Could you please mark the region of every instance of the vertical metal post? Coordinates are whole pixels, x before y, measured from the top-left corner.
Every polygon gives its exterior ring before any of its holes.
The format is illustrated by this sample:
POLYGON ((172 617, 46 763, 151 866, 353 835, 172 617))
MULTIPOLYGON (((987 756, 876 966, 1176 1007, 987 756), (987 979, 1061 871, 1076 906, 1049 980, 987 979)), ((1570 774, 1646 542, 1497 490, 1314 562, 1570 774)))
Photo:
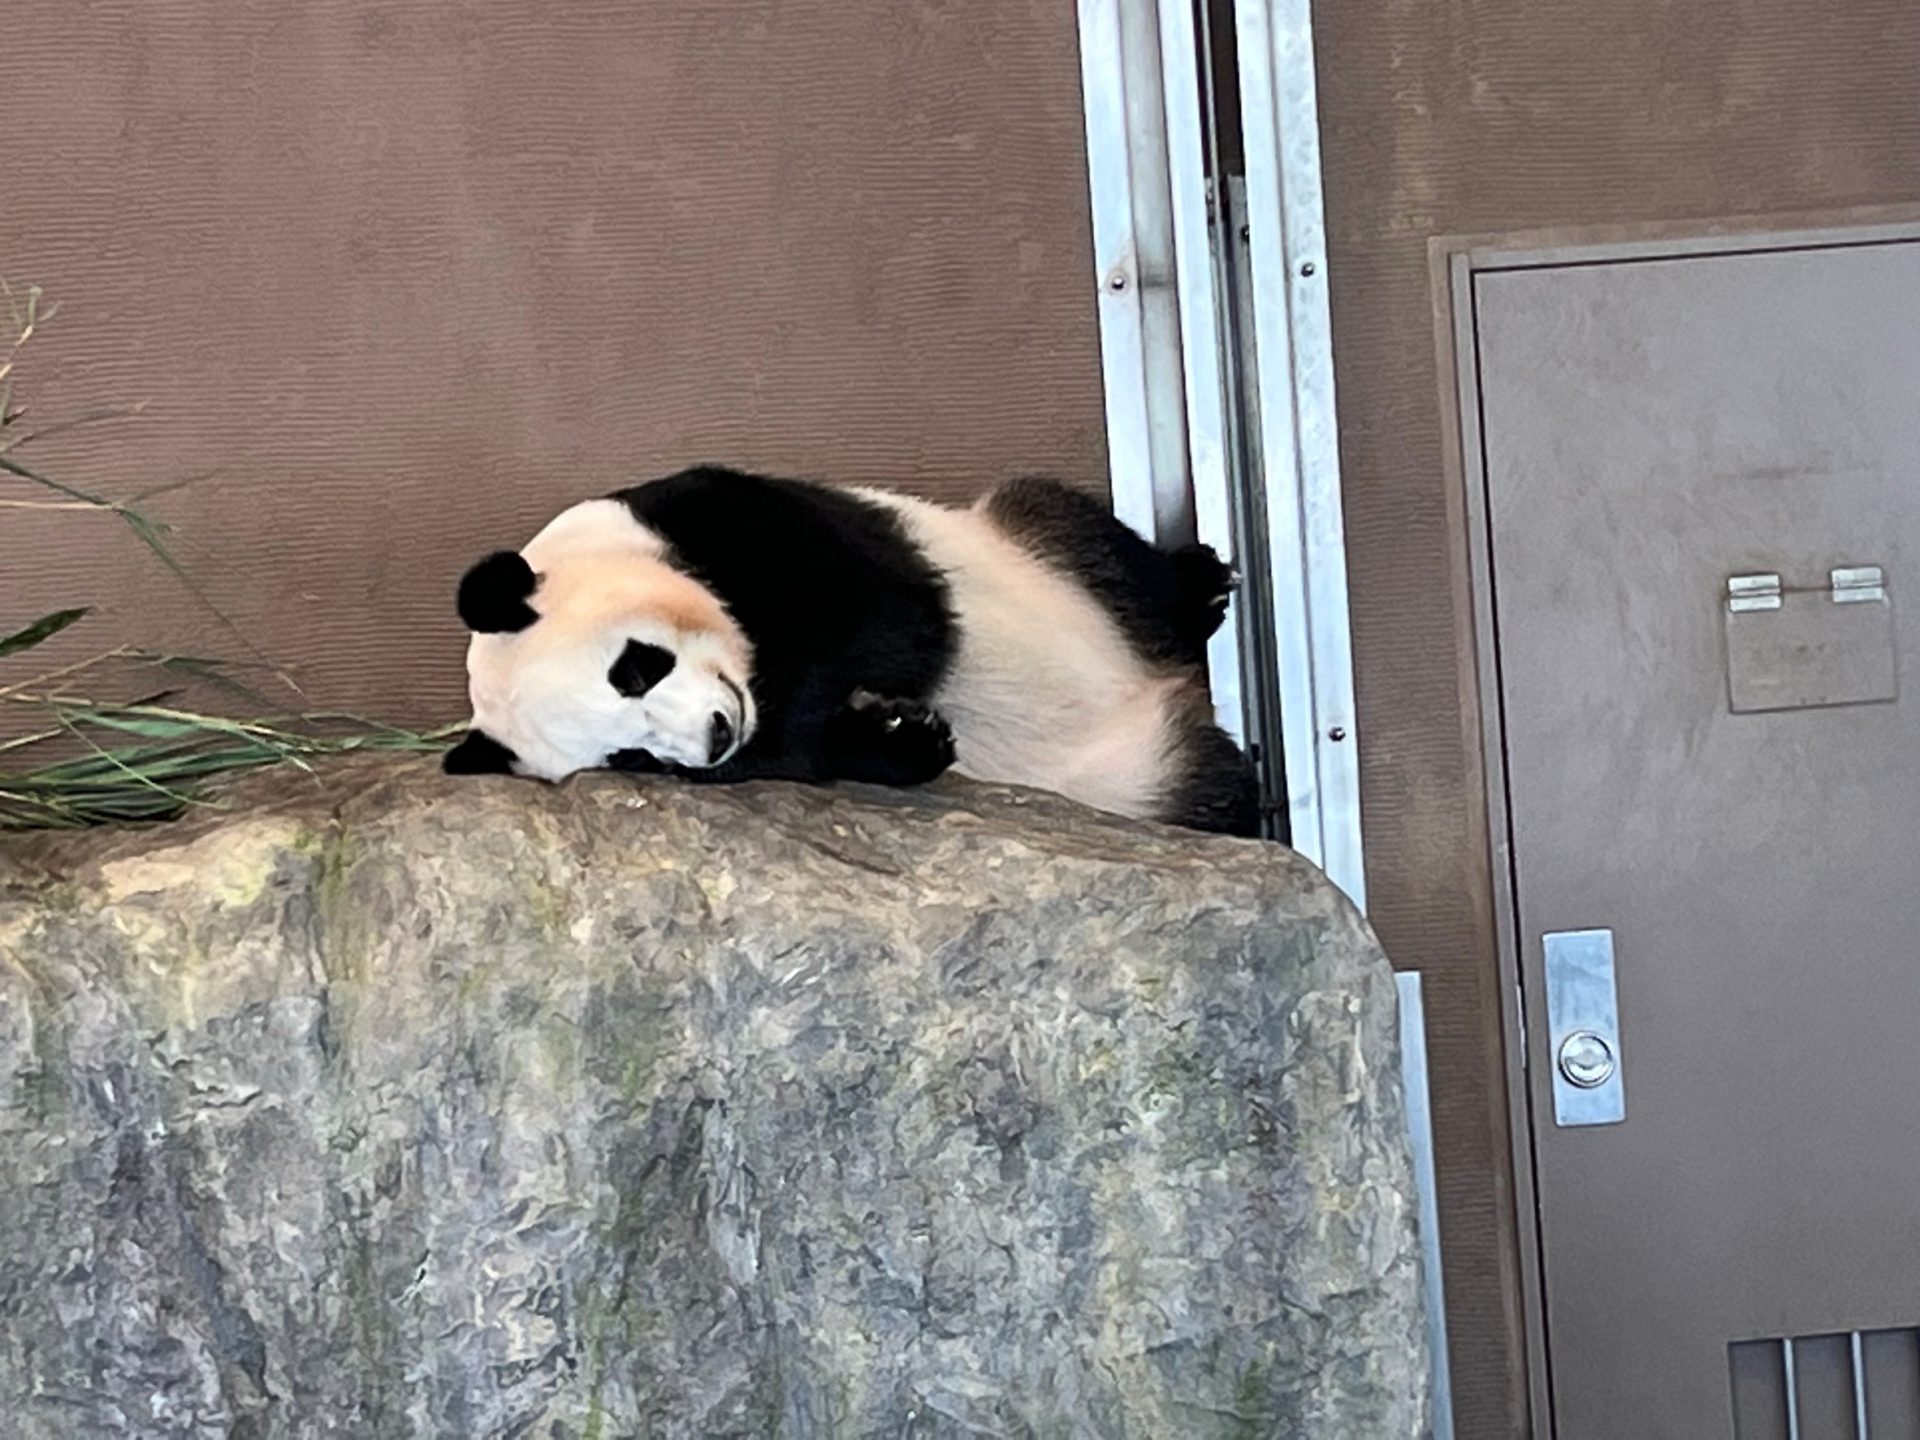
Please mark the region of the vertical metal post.
POLYGON ((1092 218, 1113 501, 1116 515, 1144 535, 1157 540, 1191 527, 1179 306, 1174 290, 1173 213, 1156 17, 1150 0, 1078 0, 1092 218))
MULTIPOLYGON (((1232 498, 1235 479, 1230 452, 1225 333, 1227 327, 1203 138, 1205 111, 1201 90, 1193 8, 1189 0, 1157 0, 1161 67, 1188 431, 1189 482, 1194 533, 1234 565, 1242 562, 1239 534, 1233 522, 1232 498)), ((1245 744, 1250 730, 1239 633, 1241 599, 1236 597, 1208 649, 1216 719, 1238 743, 1245 744)))
POLYGON ((1864 1344, 1862 1332, 1854 1331, 1849 1335, 1852 1390, 1855 1416, 1855 1440, 1870 1440, 1870 1424, 1867 1403, 1867 1389, 1864 1359, 1864 1344))
POLYGON ((1791 1338, 1782 1339, 1782 1356, 1787 1436, 1789 1440, 1801 1440, 1795 1344, 1791 1338))
POLYGON ((1340 489, 1314 68, 1308 0, 1236 0, 1242 115, 1245 132, 1261 459, 1266 488, 1267 544, 1293 843, 1364 908, 1365 896, 1343 524, 1340 489))
POLYGON ((1425 1311, 1432 1380, 1431 1404, 1433 1440, 1453 1440, 1449 1359, 1447 1346, 1428 1077, 1422 977, 1418 971, 1403 971, 1396 974, 1400 1006, 1399 1021, 1403 1086, 1414 1168, 1425 1284, 1425 1311))
MULTIPOLYGON (((1278 661, 1264 545, 1266 492, 1261 465, 1260 419, 1257 392, 1258 356, 1254 353, 1250 232, 1246 224, 1246 183, 1243 175, 1228 174, 1219 190, 1220 221, 1215 230, 1223 253, 1222 280, 1231 337, 1231 411, 1238 480, 1221 508, 1225 513, 1219 524, 1236 536, 1235 551, 1246 581, 1230 619, 1236 622, 1244 698, 1245 743, 1260 755, 1261 808, 1277 820, 1275 835, 1291 840, 1291 808, 1288 804, 1285 743, 1280 720, 1278 661)), ((1202 539, 1208 538, 1206 506, 1200 506, 1202 539)))
MULTIPOLYGON (((1203 538, 1232 563, 1239 563, 1235 533, 1227 518, 1231 489, 1220 292, 1216 284, 1201 131, 1202 115, 1192 10, 1181 0, 1079 0, 1078 7, 1113 508, 1132 528, 1165 546, 1203 538)), ((1247 738, 1246 697, 1236 615, 1230 615, 1209 648, 1214 707, 1220 723, 1239 742, 1247 738)))

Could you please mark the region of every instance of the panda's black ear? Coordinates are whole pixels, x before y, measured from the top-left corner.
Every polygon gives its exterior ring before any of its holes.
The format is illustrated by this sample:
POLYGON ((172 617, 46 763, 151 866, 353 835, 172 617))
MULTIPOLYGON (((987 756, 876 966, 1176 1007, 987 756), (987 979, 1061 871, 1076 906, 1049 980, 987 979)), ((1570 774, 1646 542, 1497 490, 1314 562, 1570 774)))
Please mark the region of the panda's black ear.
POLYGON ((510 749, 478 730, 469 730, 462 740, 444 755, 442 768, 445 773, 452 775, 510 774, 515 756, 510 749))
POLYGON ((640 698, 672 672, 677 662, 677 655, 663 647, 629 639, 621 654, 610 668, 608 679, 613 688, 628 698, 640 698))
POLYGON ((485 634, 518 632, 540 618, 528 602, 539 582, 529 563, 518 553, 501 550, 471 566, 459 584, 457 605, 460 618, 471 631, 485 634))

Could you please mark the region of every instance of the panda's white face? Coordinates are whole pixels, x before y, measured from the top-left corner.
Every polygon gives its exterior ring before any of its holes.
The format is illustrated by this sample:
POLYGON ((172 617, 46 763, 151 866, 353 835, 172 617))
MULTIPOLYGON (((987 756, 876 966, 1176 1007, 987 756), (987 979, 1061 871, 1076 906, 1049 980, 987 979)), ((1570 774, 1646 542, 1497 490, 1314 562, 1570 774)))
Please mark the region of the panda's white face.
POLYGON ((579 770, 640 765, 649 760, 698 769, 725 762, 752 734, 756 718, 750 696, 722 636, 680 630, 660 620, 634 616, 619 624, 580 631, 544 616, 518 635, 475 635, 469 647, 469 687, 474 713, 472 726, 512 752, 514 772, 553 782, 579 770))
POLYGON ((657 762, 691 769, 721 765, 752 738, 758 721, 750 690, 751 652, 745 637, 712 592, 669 564, 657 539, 637 525, 618 502, 595 501, 568 511, 517 556, 504 553, 477 564, 462 584, 461 611, 474 631, 467 655, 473 734, 506 752, 493 767, 553 782, 583 769, 648 767, 657 762))

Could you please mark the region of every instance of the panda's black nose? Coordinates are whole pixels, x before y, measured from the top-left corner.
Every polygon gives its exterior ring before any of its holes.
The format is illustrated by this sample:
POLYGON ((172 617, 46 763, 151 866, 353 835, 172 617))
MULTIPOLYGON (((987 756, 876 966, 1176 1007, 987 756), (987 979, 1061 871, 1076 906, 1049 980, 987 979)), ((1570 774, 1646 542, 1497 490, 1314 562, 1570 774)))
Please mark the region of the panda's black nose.
POLYGON ((708 764, 717 764, 726 756, 732 747, 735 735, 734 723, 724 714, 717 712, 713 715, 711 726, 708 764))

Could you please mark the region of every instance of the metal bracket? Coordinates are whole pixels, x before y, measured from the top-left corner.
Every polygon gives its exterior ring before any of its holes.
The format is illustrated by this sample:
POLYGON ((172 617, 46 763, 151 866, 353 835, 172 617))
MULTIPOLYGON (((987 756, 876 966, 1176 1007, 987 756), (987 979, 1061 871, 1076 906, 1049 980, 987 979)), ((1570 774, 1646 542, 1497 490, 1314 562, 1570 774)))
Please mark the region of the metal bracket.
POLYGON ((1856 603, 1881 601, 1886 598, 1884 575, 1880 566, 1838 567, 1830 572, 1831 598, 1836 603, 1856 603))
POLYGON ((1879 564, 1832 567, 1826 583, 1788 588, 1777 573, 1734 575, 1727 580, 1724 629, 1729 706, 1735 714, 1798 710, 1893 701, 1898 696, 1898 647, 1886 574, 1879 564))
POLYGON ((1730 612, 1737 613, 1781 609, 1783 602, 1783 589, 1780 575, 1772 573, 1733 576, 1727 580, 1727 607, 1730 612))

